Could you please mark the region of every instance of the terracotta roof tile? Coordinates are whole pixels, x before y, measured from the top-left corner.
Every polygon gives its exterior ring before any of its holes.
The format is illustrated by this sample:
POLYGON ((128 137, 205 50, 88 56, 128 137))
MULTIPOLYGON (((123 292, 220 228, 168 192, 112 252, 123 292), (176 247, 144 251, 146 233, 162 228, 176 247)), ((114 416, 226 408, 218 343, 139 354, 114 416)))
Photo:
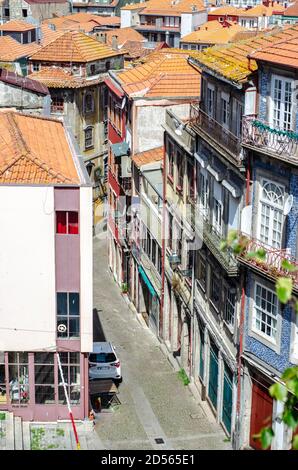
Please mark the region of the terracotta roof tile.
POLYGON ((121 9, 126 10, 143 9, 141 14, 154 14, 161 15, 166 14, 174 16, 180 16, 181 13, 191 12, 193 7, 196 7, 197 11, 206 10, 204 6, 204 2, 201 0, 181 0, 173 5, 173 0, 150 0, 142 3, 131 5, 126 5, 121 9))
POLYGON ((100 78, 92 80, 87 80, 73 75, 61 67, 43 67, 40 71, 34 72, 30 74, 30 78, 43 84, 49 88, 80 88, 97 84, 102 82, 104 79, 100 78))
POLYGON ((269 47, 278 42, 290 40, 297 37, 298 33, 298 25, 293 25, 283 28, 277 28, 269 33, 265 33, 258 35, 253 38, 241 41, 224 46, 217 46, 205 49, 204 51, 192 54, 192 59, 201 67, 205 67, 235 82, 242 82, 247 80, 251 73, 257 70, 257 64, 255 60, 249 58, 249 55, 258 50, 269 47))
POLYGON ((123 54, 121 52, 117 52, 113 50, 108 46, 85 34, 80 32, 65 32, 53 41, 46 45, 30 57, 31 60, 54 62, 68 62, 83 63, 123 54))
POLYGON ((31 23, 21 20, 12 20, 5 23, 0 26, 0 31, 22 32, 24 32, 32 30, 36 28, 36 26, 31 23))
POLYGON ((80 184, 79 178, 66 136, 64 127, 62 122, 53 119, 23 114, 10 111, 0 112, 0 183, 5 184, 80 184))
POLYGON ((283 41, 265 48, 251 54, 251 57, 256 60, 260 60, 280 65, 284 65, 298 69, 298 27, 297 29, 297 37, 283 41))
POLYGON ((249 30, 241 26, 237 23, 231 23, 230 26, 223 26, 221 22, 216 21, 211 23, 217 23, 217 29, 213 24, 211 30, 208 29, 208 21, 205 25, 205 29, 202 25, 199 30, 193 32, 181 38, 180 42, 183 43, 208 44, 225 44, 233 41, 239 32, 248 32, 249 30))
POLYGON ((298 17, 298 1, 296 1, 296 3, 290 6, 284 11, 284 15, 282 16, 289 17, 298 17))
POLYGON ((139 153, 135 154, 132 158, 132 160, 134 163, 138 168, 146 164, 155 162, 160 161, 163 159, 163 146, 156 148, 139 153))
POLYGON ((86 32, 91 32, 95 27, 102 26, 120 25, 120 18, 115 16, 114 17, 106 16, 101 16, 88 13, 82 12, 80 13, 76 13, 55 18, 48 19, 43 22, 45 24, 51 24, 55 26, 56 30, 66 31, 77 30, 82 30, 86 32))
POLYGON ((105 34, 106 36, 107 41, 106 41, 108 45, 112 46, 112 38, 113 36, 117 36, 117 41, 119 46, 123 45, 127 41, 135 41, 142 42, 146 41, 146 40, 142 34, 137 31, 133 28, 127 27, 123 28, 118 28, 105 31, 101 34, 105 34))
POLYGON ((25 44, 21 44, 9 36, 0 36, 0 61, 14 62, 16 60, 22 57, 28 57, 42 47, 36 43, 25 44))

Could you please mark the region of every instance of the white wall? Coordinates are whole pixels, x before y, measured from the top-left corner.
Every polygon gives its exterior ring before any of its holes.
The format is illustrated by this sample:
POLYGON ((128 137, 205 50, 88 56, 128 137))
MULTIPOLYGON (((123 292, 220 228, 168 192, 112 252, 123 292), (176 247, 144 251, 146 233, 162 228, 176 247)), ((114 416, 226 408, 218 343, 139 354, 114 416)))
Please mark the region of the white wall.
POLYGON ((129 27, 132 25, 132 11, 128 10, 122 10, 120 11, 121 15, 121 24, 120 28, 129 27))
POLYGON ((55 231, 54 218, 54 195, 52 187, 0 186, 0 328, 0 350, 11 351, 30 351, 51 348, 55 348, 56 340, 55 276, 55 254, 54 235, 55 231))
MULTIPOLYGON (((164 130, 162 126, 165 122, 166 109, 170 109, 176 114, 178 118, 185 118, 189 117, 189 111, 190 105, 186 103, 167 106, 161 104, 156 106, 156 102, 152 102, 152 106, 137 106, 136 111, 136 124, 133 139, 133 153, 141 152, 163 145, 164 130)), ((138 104, 142 104, 140 100, 138 104)))
POLYGON ((80 243, 81 277, 80 296, 81 302, 80 306, 81 320, 81 352, 87 352, 92 351, 93 337, 93 269, 92 246, 93 241, 92 230, 92 187, 80 187, 80 243))
POLYGON ((193 31, 199 26, 206 22, 207 22, 208 17, 207 15, 207 11, 197 11, 199 12, 186 13, 182 13, 181 16, 181 37, 185 36, 193 31))

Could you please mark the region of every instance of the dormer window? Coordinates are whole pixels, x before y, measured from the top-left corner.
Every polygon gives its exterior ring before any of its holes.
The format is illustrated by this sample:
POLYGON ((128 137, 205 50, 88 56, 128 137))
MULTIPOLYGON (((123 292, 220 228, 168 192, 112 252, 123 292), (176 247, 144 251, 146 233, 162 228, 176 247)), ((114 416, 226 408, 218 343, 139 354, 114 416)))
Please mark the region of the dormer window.
POLYGON ((90 93, 86 93, 84 97, 84 113, 92 113, 94 110, 94 102, 93 95, 90 93))

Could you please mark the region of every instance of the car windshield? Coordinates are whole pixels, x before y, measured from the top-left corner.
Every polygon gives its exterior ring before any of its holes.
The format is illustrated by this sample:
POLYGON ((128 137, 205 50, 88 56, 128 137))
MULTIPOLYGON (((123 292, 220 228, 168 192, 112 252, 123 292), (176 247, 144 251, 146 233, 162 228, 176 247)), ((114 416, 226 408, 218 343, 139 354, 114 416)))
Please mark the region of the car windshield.
POLYGON ((103 353, 91 354, 90 353, 89 360, 90 362, 95 363, 107 363, 116 361, 116 357, 114 353, 107 353, 101 352, 103 353))

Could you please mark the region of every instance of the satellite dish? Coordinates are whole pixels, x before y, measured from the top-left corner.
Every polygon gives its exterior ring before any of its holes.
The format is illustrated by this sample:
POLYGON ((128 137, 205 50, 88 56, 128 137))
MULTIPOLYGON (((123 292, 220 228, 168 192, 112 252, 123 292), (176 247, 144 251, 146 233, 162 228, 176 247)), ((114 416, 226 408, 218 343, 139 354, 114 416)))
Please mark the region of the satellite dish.
POLYGON ((288 196, 285 202, 283 213, 284 215, 288 215, 293 205, 293 203, 294 199, 292 194, 288 196))

